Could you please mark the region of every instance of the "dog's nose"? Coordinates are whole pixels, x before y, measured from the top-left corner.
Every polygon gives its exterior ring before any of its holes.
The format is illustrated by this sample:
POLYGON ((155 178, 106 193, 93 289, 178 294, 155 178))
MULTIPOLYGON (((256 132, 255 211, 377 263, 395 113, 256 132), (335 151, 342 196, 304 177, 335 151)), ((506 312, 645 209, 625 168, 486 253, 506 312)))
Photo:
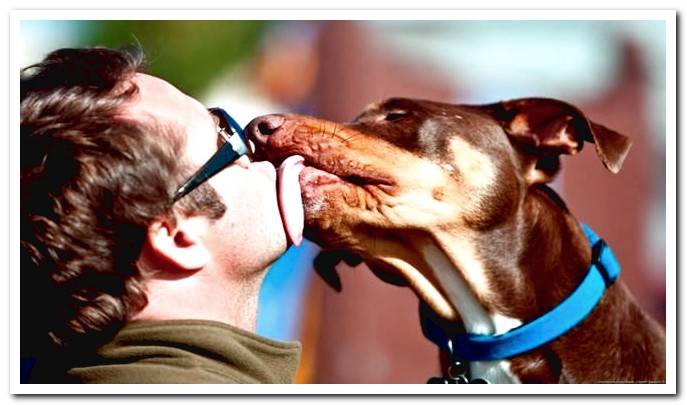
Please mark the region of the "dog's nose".
POLYGON ((269 136, 282 126, 285 120, 284 115, 274 114, 257 117, 254 119, 246 126, 245 131, 250 140, 251 140, 257 145, 263 145, 267 143, 269 136))

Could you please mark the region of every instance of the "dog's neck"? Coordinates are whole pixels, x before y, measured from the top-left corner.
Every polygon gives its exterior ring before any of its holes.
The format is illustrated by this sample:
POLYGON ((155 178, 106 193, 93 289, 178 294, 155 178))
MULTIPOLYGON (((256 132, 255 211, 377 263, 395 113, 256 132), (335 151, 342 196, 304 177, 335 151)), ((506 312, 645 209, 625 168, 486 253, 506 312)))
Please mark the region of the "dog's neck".
POLYGON ((448 299, 463 319, 467 330, 474 333, 498 333, 498 325, 485 326, 491 330, 480 330, 484 325, 471 323, 469 312, 474 312, 470 305, 479 307, 484 315, 515 319, 531 319, 551 309, 572 292, 586 274, 591 256, 589 244, 581 230, 573 218, 546 195, 536 191, 537 195, 526 199, 514 217, 509 221, 491 229, 472 232, 447 230, 438 230, 432 234, 433 246, 421 246, 421 250, 448 299), (471 298, 473 302, 464 310, 465 304, 471 298))
MULTIPOLYGON (((576 221, 551 189, 543 188, 532 191, 513 220, 498 228, 473 234, 440 231, 433 234, 433 247, 422 246, 423 254, 447 299, 459 314, 467 332, 482 334, 499 334, 541 315, 555 307, 577 287, 588 271, 591 255, 589 243, 576 221)), ((608 345, 618 344, 605 359, 607 364, 598 363, 599 370, 612 370, 622 367, 623 350, 634 350, 640 347, 628 348, 618 343, 620 323, 631 311, 634 317, 639 317, 640 312, 622 284, 611 286, 598 308, 582 324, 548 347, 515 359, 508 367, 521 381, 556 382, 562 379, 578 382, 599 380, 599 375, 590 375, 587 359, 598 357, 598 341, 608 345), (587 342, 582 348, 581 342, 587 342)), ((651 346, 651 339, 659 339, 662 332, 656 323, 644 317, 640 320, 648 326, 641 344, 651 346)), ((657 355, 648 350, 650 356, 657 355)))
MULTIPOLYGON (((421 248, 427 262, 448 300, 459 314, 467 332, 478 334, 502 334, 550 310, 572 292, 584 275, 591 256, 585 236, 558 200, 553 199, 544 192, 534 191, 534 195, 528 196, 510 221, 492 229, 475 232, 436 232, 431 235, 435 244, 421 248)), ((534 352, 513 361, 474 362, 470 368, 479 377, 504 382, 522 382, 526 381, 555 382, 560 380, 561 370, 559 357, 552 353, 534 352)))

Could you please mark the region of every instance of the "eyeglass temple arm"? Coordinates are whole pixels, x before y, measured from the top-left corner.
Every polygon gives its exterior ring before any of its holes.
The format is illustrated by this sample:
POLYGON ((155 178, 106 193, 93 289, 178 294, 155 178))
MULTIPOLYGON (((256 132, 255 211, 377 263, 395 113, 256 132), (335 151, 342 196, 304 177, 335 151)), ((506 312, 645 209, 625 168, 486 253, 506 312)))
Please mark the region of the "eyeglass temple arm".
POLYGON ((224 114, 226 120, 227 120, 232 129, 237 132, 237 133, 241 138, 245 140, 246 138, 243 130, 241 126, 235 121, 233 117, 228 114, 224 114))
POLYGON ((245 147, 241 141, 236 142, 232 137, 229 143, 224 144, 217 153, 186 182, 179 188, 173 197, 174 203, 187 194, 192 191, 209 178, 214 175, 245 154, 245 147))
POLYGON ((230 137, 229 142, 223 145, 218 152, 176 191, 172 201, 175 202, 187 194, 192 191, 209 178, 214 175, 245 154, 249 153, 247 142, 242 127, 228 114, 222 110, 218 109, 210 109, 214 111, 218 110, 223 116, 233 130, 237 132, 238 137, 230 137))

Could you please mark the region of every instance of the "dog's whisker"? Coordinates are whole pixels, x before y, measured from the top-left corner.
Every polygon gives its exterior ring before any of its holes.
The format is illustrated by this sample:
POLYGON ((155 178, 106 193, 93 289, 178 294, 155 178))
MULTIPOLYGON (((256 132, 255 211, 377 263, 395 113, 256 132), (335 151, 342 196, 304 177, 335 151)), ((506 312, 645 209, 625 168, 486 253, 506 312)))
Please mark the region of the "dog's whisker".
POLYGON ((352 135, 347 138, 343 139, 343 142, 347 144, 349 143, 349 141, 357 137, 358 136, 360 135, 356 133, 352 135))

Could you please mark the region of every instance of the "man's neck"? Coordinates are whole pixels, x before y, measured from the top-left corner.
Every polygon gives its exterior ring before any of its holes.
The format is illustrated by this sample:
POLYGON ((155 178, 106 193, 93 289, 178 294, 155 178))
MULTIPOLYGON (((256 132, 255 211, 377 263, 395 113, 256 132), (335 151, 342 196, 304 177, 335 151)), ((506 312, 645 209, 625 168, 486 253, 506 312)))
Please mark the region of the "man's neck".
POLYGON ((186 319, 212 320, 225 323, 251 332, 255 332, 260 287, 264 278, 265 272, 249 279, 243 279, 239 280, 216 277, 206 268, 194 274, 182 279, 150 279, 146 282, 148 303, 145 308, 132 317, 132 320, 163 320, 186 319))

